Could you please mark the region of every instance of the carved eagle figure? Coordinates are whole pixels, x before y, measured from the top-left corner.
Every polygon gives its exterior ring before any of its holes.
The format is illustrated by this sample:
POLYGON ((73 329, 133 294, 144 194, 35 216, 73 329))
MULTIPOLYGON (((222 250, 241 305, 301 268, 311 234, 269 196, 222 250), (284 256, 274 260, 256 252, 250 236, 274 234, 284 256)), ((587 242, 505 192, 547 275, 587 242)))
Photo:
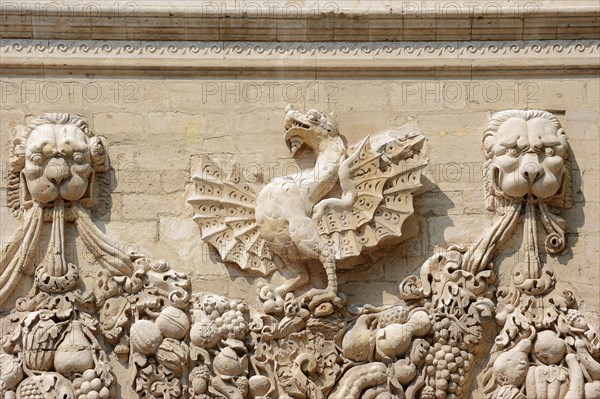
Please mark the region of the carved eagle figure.
POLYGON ((357 257, 369 249, 374 250, 383 240, 401 237, 403 223, 413 212, 412 195, 421 185, 421 173, 427 162, 426 139, 420 132, 390 131, 366 138, 359 143, 348 147, 340 135, 333 115, 310 109, 305 115, 288 105, 284 119, 285 141, 295 161, 302 152, 312 154, 312 167, 302 169, 300 173, 276 178, 264 186, 243 180, 238 172, 227 173, 207 156, 203 157, 200 173, 194 176, 195 190, 188 200, 195 210, 194 220, 199 224, 202 239, 216 250, 224 262, 235 264, 245 271, 267 276, 282 263, 298 275, 276 289, 280 293, 290 292, 306 284, 310 280, 304 262, 308 259, 319 259, 327 274, 327 288, 322 290, 313 289, 308 294, 312 307, 337 298, 336 264, 357 257))

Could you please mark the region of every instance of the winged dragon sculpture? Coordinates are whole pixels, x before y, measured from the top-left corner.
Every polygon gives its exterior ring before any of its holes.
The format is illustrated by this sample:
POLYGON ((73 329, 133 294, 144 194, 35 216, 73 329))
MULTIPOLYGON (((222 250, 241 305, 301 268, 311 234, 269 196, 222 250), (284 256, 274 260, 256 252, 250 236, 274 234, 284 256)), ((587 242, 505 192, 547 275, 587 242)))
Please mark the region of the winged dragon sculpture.
POLYGON ((299 154, 312 150, 314 165, 294 175, 277 177, 264 186, 242 180, 240 173, 227 173, 206 155, 203 159, 200 174, 194 176, 195 191, 189 199, 195 210, 194 218, 200 226, 202 239, 216 249, 224 262, 235 264, 245 271, 263 275, 271 274, 282 263, 297 275, 275 289, 279 296, 300 288, 310 282, 305 260, 318 259, 326 271, 328 286, 324 289, 313 289, 304 294, 311 310, 325 302, 339 303, 336 265, 376 248, 383 240, 401 237, 403 223, 413 212, 412 195, 421 185, 421 173, 427 162, 427 154, 424 136, 418 132, 405 133, 389 131, 365 139, 355 145, 347 146, 344 138, 340 135, 333 115, 310 109, 305 115, 288 105, 284 119, 285 141, 294 159, 298 160, 299 154))

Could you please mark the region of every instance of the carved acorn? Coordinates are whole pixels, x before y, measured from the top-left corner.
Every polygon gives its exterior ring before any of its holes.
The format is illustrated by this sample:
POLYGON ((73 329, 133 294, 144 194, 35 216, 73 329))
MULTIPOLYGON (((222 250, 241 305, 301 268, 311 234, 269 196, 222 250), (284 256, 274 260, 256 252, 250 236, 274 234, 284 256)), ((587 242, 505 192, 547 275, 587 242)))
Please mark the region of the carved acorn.
POLYGON ((76 321, 71 323, 56 351, 54 359, 55 370, 61 374, 69 376, 75 373, 82 373, 87 370, 94 368, 94 359, 92 347, 84 332, 81 323, 76 321))
POLYGON ((162 333, 157 325, 148 320, 138 320, 131 326, 130 339, 130 343, 133 350, 146 355, 150 355, 156 352, 163 339, 162 333))
POLYGON ((186 336, 190 328, 190 324, 187 315, 181 310, 173 306, 169 306, 162 310, 155 322, 164 337, 180 340, 186 336))
POLYGON ((196 394, 201 394, 205 393, 208 387, 208 383, 210 376, 208 368, 203 365, 193 368, 189 375, 189 379, 192 384, 192 388, 196 394))

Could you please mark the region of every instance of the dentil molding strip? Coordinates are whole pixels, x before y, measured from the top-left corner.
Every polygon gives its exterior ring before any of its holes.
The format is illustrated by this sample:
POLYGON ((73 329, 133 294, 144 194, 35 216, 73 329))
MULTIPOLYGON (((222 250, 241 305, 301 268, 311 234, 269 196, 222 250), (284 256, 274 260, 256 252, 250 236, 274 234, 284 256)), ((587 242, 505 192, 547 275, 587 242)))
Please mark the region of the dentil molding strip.
POLYGON ((41 75, 45 76, 81 74, 110 75, 129 75, 142 73, 146 75, 221 76, 231 75, 272 76, 284 70, 286 77, 299 76, 406 76, 425 75, 430 76, 513 75, 594 74, 600 70, 600 40, 556 41, 538 41, 438 42, 432 43, 410 42, 345 42, 323 43, 291 42, 203 42, 115 41, 25 40, 5 39, 0 42, 0 72, 4 75, 41 75))

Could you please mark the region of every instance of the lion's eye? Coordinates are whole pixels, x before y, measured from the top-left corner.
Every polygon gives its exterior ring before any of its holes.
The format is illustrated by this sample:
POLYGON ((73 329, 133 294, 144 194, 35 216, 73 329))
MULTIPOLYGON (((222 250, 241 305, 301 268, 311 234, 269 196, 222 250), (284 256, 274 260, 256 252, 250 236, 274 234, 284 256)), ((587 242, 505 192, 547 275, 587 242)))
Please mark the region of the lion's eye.
POLYGON ((309 120, 313 121, 317 121, 317 116, 314 114, 309 114, 308 117, 309 120))
POLYGON ((555 155, 555 151, 554 148, 549 147, 545 148, 546 157, 547 156, 549 156, 550 157, 555 155))
POLYGON ((30 158, 30 161, 33 163, 37 165, 39 165, 42 163, 43 159, 42 155, 35 153, 37 154, 33 154, 30 158))
POLYGON ((79 164, 83 163, 85 161, 85 157, 80 153, 75 153, 73 156, 74 163, 75 162, 79 164))
POLYGON ((512 157, 517 157, 519 154, 518 150, 515 148, 510 148, 506 150, 506 154, 512 157))

